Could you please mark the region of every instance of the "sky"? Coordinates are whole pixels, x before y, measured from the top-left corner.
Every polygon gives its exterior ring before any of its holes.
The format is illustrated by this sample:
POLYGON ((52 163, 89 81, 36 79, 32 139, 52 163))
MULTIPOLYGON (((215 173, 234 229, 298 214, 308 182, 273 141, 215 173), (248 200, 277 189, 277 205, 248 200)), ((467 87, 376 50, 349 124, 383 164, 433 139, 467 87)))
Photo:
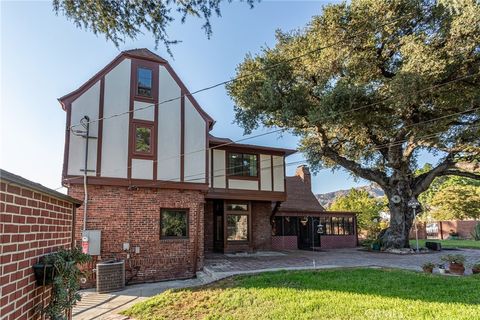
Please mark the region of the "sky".
MULTIPOLYGON (((314 15, 321 14, 322 6, 333 1, 261 1, 252 10, 246 3, 236 2, 222 4, 222 17, 212 19, 213 33, 209 40, 201 28, 202 21, 190 16, 183 25, 179 20, 173 21, 168 29, 169 37, 182 42, 171 47, 173 57, 169 56, 162 44, 156 49, 153 38, 146 33, 134 40, 128 39, 118 48, 101 35, 97 36, 87 30, 79 29, 62 15, 56 16, 52 10, 51 1, 1 1, 0 16, 0 167, 11 172, 54 189, 61 187, 61 171, 63 160, 65 113, 58 102, 58 98, 76 89, 107 64, 121 51, 136 48, 147 48, 167 59, 191 92, 234 77, 237 65, 242 62, 247 53, 257 54, 263 46, 275 46, 275 30, 280 29, 286 31, 304 27, 314 15)), ((205 111, 217 121, 212 134, 234 140, 244 138, 242 129, 234 123, 233 103, 223 86, 197 94, 196 99, 205 111)), ((312 178, 314 193, 322 193, 369 184, 366 180, 357 180, 344 171, 322 170, 312 178)), ((242 142, 245 143, 296 149, 298 139, 292 135, 275 133, 242 142)), ((423 153, 419 162, 435 162, 435 157, 423 153)), ((287 163, 303 160, 302 154, 296 154, 287 158, 287 163)), ((287 169, 287 175, 293 175, 297 165, 289 165, 287 169)), ((251 135, 271 131, 271 129, 260 128, 251 135)))

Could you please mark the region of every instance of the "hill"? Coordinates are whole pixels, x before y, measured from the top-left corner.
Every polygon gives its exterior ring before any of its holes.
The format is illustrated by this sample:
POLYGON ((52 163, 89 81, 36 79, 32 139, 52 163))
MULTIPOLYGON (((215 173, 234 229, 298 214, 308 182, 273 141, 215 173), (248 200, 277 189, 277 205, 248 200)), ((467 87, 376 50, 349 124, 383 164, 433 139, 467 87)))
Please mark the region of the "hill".
MULTIPOLYGON (((327 208, 332 204, 336 197, 341 196, 342 196, 348 193, 351 189, 346 189, 348 190, 340 190, 332 192, 320 194, 315 195, 318 200, 323 207, 327 208)), ((380 188, 374 184, 369 185, 355 188, 353 189, 361 190, 365 190, 371 195, 374 197, 383 197, 384 195, 384 191, 380 188)))

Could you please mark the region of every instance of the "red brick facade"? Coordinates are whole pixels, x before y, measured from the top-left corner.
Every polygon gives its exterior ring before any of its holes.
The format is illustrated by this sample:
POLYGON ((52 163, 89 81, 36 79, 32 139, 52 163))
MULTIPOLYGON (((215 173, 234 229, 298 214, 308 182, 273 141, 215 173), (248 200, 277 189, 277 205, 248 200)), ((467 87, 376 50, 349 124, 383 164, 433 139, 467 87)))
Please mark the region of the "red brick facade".
MULTIPOLYGON (((249 234, 252 240, 248 243, 242 243, 236 244, 230 241, 224 249, 225 252, 249 252, 259 250, 271 250, 271 230, 270 217, 272 213, 272 206, 271 202, 261 201, 250 201, 251 207, 250 220, 251 218, 249 234)), ((214 244, 214 236, 213 238, 214 226, 213 201, 207 200, 205 208, 204 241, 204 247, 206 252, 213 252, 214 244)))
MULTIPOLYGON (((186 191, 170 189, 146 188, 134 188, 111 186, 91 186, 88 189, 89 198, 87 224, 87 230, 101 230, 101 254, 99 259, 121 258, 126 260, 127 281, 130 283, 192 277, 195 273, 203 267, 204 194, 199 191, 186 191), (179 208, 188 210, 188 239, 160 239, 160 212, 162 208, 179 208), (130 251, 123 251, 123 243, 130 243, 130 251), (135 247, 139 247, 140 253, 135 253, 135 247)), ((81 232, 83 225, 83 206, 77 209, 76 230, 76 241, 81 242, 81 232)), ((69 195, 81 199, 83 198, 83 185, 72 185, 69 189, 69 195)))
POLYGON ((18 185, 2 181, 0 192, 1 197, 0 224, 1 245, 0 258, 1 265, 0 282, 0 319, 37 319, 41 318, 39 311, 42 304, 46 305, 50 296, 51 286, 37 287, 35 281, 32 265, 38 262, 39 258, 62 247, 70 247, 72 242, 72 224, 75 208, 71 202, 18 185))

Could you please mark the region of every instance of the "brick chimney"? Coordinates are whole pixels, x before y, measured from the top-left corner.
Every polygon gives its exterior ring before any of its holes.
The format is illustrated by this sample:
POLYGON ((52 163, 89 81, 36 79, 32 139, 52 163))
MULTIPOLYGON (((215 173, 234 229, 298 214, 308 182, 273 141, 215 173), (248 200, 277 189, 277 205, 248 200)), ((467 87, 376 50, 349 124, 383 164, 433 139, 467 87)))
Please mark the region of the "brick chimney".
POLYGON ((300 177, 308 188, 309 189, 311 190, 311 175, 308 166, 304 165, 299 165, 296 170, 295 175, 296 176, 300 177))

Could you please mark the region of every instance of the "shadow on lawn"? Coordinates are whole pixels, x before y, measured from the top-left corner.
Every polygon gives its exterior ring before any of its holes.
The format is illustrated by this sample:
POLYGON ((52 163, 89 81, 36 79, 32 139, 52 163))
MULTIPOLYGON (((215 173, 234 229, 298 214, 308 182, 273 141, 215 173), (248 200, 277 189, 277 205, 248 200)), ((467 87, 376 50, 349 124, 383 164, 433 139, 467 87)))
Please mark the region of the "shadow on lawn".
POLYGON ((308 271, 291 271, 269 272, 253 275, 235 276, 204 287, 183 289, 189 291, 197 291, 206 289, 241 288, 288 288, 301 290, 332 291, 381 296, 385 297, 443 303, 458 303, 474 305, 480 304, 480 276, 452 277, 425 274, 416 272, 386 269, 347 269, 343 269, 308 271))

